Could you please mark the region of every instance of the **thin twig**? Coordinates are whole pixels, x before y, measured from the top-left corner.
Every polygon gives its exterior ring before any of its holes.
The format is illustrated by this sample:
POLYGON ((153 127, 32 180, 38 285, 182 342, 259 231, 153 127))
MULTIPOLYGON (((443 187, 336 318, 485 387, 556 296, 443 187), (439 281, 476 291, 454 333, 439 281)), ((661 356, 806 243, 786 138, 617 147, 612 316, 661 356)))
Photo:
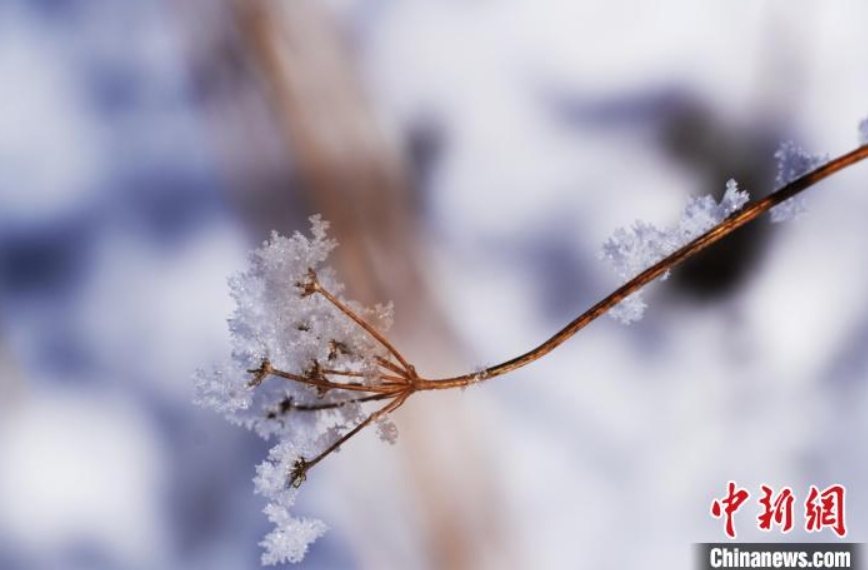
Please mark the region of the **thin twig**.
POLYGON ((394 399, 382 408, 374 412, 362 421, 351 430, 342 436, 312 460, 307 460, 300 458, 296 463, 290 477, 290 484, 296 486, 306 479, 307 473, 310 469, 321 461, 330 454, 335 451, 343 444, 366 427, 381 417, 393 411, 402 405, 413 391, 407 390, 396 395, 394 399))
POLYGON ((519 356, 481 371, 450 378, 434 380, 419 379, 416 383, 417 390, 446 389, 465 386, 499 376, 529 364, 543 357, 633 293, 665 273, 678 264, 725 237, 769 210, 831 175, 848 167, 868 157, 868 145, 864 145, 833 160, 793 181, 764 198, 753 203, 657 263, 646 269, 587 310, 542 344, 519 356))
POLYGON ((268 370, 268 374, 305 384, 325 389, 335 389, 364 392, 377 392, 393 394, 399 391, 399 389, 390 387, 389 385, 366 385, 359 383, 337 383, 326 380, 321 380, 287 372, 272 368, 268 370))
POLYGON ((363 397, 328 403, 318 404, 303 404, 299 405, 293 404, 290 409, 300 411, 316 411, 340 408, 347 405, 355 403, 363 403, 396 397, 394 393, 380 393, 363 397))
POLYGON ((322 295, 330 302, 355 322, 376 340, 394 356, 401 364, 406 372, 411 369, 410 365, 403 356, 379 331, 322 286, 319 282, 314 271, 310 269, 309 273, 314 291, 322 295))
MULTIPOLYGON (((329 375, 367 378, 372 376, 370 375, 363 372, 343 371, 328 369, 322 369, 321 373, 325 375, 329 375)), ((401 376, 384 375, 380 374, 372 377, 378 380, 383 380, 401 383, 405 383, 406 378, 401 376)))
POLYGON ((380 366, 406 378, 408 371, 402 369, 387 359, 383 358, 377 355, 375 358, 380 366))

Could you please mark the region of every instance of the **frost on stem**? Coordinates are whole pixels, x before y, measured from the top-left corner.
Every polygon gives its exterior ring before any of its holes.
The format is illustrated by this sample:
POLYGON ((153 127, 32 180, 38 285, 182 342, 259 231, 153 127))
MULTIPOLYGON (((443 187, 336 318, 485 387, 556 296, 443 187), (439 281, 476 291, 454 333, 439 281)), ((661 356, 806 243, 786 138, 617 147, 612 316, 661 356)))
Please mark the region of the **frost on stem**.
MULTIPOLYGON (((724 195, 719 203, 710 195, 690 198, 681 215, 676 226, 668 228, 660 228, 647 222, 637 221, 629 228, 619 228, 603 245, 600 257, 611 263, 621 281, 625 283, 637 275, 717 225, 748 202, 749 196, 747 192, 739 190, 735 180, 728 180, 724 195)), ((640 320, 647 306, 641 295, 641 290, 628 296, 608 312, 612 317, 626 324, 640 320)), ((665 280, 670 275, 668 270, 661 277, 665 280)))
MULTIPOLYGON (((830 158, 826 155, 819 155, 807 153, 792 141, 784 142, 775 154, 777 161, 778 170, 775 185, 778 189, 807 173, 826 163, 830 158)), ((797 195, 770 209, 771 221, 775 223, 798 219, 807 209, 807 203, 803 195, 797 195)))
POLYGON ((485 381, 490 377, 489 370, 490 365, 486 364, 476 366, 472 373, 470 374, 468 383, 461 387, 463 391, 470 387, 485 381))
MULTIPOLYGON (((301 560, 309 544, 324 533, 326 527, 319 521, 293 517, 290 513, 297 490, 309 470, 322 456, 337 449, 340 439, 360 426, 370 414, 365 409, 384 394, 376 391, 385 385, 384 363, 389 363, 390 354, 384 345, 349 316, 349 312, 377 331, 385 331, 391 323, 391 307, 368 309, 341 297, 343 286, 335 280, 334 272, 324 264, 337 243, 327 237, 328 224, 314 215, 310 237, 298 233, 286 238, 275 233, 258 249, 250 254, 248 267, 229 281, 236 308, 229 321, 232 345, 232 360, 209 371, 197 372, 197 402, 224 414, 229 420, 277 441, 265 462, 258 466, 254 489, 269 501, 264 513, 276 527, 261 543, 265 550, 262 560, 264 564, 301 560)), ((386 424, 382 431, 387 439, 394 442, 397 431, 386 424)), ((394 376, 399 367, 393 364, 388 373, 394 376)))

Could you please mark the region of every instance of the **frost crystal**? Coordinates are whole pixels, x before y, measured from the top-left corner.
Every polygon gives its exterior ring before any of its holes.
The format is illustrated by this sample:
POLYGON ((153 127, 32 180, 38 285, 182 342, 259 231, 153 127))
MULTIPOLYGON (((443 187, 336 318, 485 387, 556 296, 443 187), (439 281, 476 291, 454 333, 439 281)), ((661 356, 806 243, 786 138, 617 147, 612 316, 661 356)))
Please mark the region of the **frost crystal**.
POLYGON ((859 145, 868 145, 868 118, 865 118, 860 122, 859 127, 859 145))
POLYGON ((292 445, 286 443, 275 446, 269 453, 269 459, 257 467, 257 474, 254 480, 257 492, 271 501, 263 511, 275 527, 263 540, 260 544, 265 550, 261 560, 263 564, 271 565, 286 562, 298 562, 302 560, 310 544, 325 533, 326 525, 319 520, 291 517, 289 510, 295 502, 297 489, 287 485, 287 473, 290 473, 299 457, 292 445))
POLYGON ((381 440, 390 444, 394 444, 397 442, 398 434, 398 428, 392 420, 387 417, 380 419, 377 423, 377 430, 379 437, 381 440))
MULTIPOLYGON (((748 192, 739 190, 735 180, 728 180, 723 198, 719 203, 711 196, 694 197, 689 200, 676 227, 661 229, 649 223, 638 221, 628 228, 619 228, 603 245, 601 256, 612 264, 619 278, 625 283, 637 275, 717 225, 746 204, 749 198, 748 192)), ((608 312, 612 317, 626 324, 640 320, 647 305, 637 290, 608 312)), ((669 275, 668 270, 661 278, 666 279, 669 275)))
MULTIPOLYGON (((782 144, 775 156, 778 162, 778 171, 775 184, 777 190, 810 171, 815 169, 827 162, 829 157, 825 155, 818 155, 807 153, 791 140, 782 144)), ((778 223, 796 219, 807 211, 807 204, 803 194, 791 198, 774 207, 770 211, 772 223, 778 223)))
MULTIPOLYGON (((334 272, 323 264, 337 243, 327 237, 328 224, 314 215, 311 237, 297 233, 287 238, 274 233, 260 248, 250 254, 248 268, 230 280, 230 288, 237 307, 229 320, 232 343, 232 360, 209 371, 199 371, 196 376, 197 403, 223 413, 230 421, 248 427, 264 437, 278 440, 265 462, 258 466, 254 482, 256 491, 269 501, 264 512, 276 528, 263 539, 263 564, 301 561, 309 545, 326 531, 323 522, 291 516, 298 485, 304 480, 308 460, 320 454, 364 417, 359 403, 346 403, 349 398, 346 390, 323 390, 309 384, 285 380, 262 372, 267 366, 308 378, 320 378, 322 369, 336 370, 355 375, 369 384, 377 382, 377 358, 387 358, 386 350, 327 299, 309 291, 311 270, 316 272, 317 283, 382 332, 391 323, 391 306, 367 309, 341 297, 342 285, 335 280, 334 272)), ((388 440, 394 440, 397 434, 393 426, 381 429, 388 440)))

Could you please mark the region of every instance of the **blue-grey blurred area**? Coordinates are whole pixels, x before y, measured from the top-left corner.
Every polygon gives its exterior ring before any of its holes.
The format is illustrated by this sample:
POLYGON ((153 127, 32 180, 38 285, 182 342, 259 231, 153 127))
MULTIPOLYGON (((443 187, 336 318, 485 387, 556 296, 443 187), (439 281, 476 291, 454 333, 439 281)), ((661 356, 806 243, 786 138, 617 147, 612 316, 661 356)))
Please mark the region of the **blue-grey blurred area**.
MULTIPOLYGON (((240 569, 260 567, 258 542, 269 528, 250 482, 268 444, 192 404, 192 372, 228 356, 226 319, 232 308, 225 281, 269 231, 304 230, 308 214, 322 212, 341 243, 335 262, 351 293, 366 302, 395 301, 395 340, 427 377, 447 376, 508 359, 536 345, 618 284, 597 253, 611 231, 638 218, 663 225, 675 220, 688 195, 720 194, 731 176, 756 197, 773 190, 778 142, 791 138, 809 151, 836 154, 856 146, 856 123, 868 114, 868 5, 860 2, 619 2, 556 0, 393 1, 389 0, 3 0, 0 4, 0 566, 3 570, 240 569)), ((791 487, 802 500, 809 485, 847 484, 850 541, 868 538, 868 461, 861 446, 868 427, 868 262, 868 167, 858 166, 811 191, 807 216, 776 227, 763 218, 687 264, 650 291, 646 319, 628 328, 602 319, 537 364, 464 392, 414 396, 396 415, 402 438, 393 448, 364 433, 312 474, 297 509, 333 527, 312 549, 301 568, 439 569, 688 568, 694 542, 722 540, 722 526, 707 511, 731 478, 758 495, 760 483, 791 487)), ((739 537, 763 540, 749 508, 738 515, 739 537)), ((796 530, 788 539, 832 539, 796 530)))

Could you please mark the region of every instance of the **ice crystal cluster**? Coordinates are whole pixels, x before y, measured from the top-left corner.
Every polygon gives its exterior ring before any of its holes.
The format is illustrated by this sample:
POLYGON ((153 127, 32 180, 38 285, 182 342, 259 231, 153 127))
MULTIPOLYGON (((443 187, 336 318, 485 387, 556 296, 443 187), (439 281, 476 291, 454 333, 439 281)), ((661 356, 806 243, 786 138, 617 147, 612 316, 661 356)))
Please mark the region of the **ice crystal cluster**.
MULTIPOLYGON (((791 141, 782 144, 775 154, 778 170, 776 180, 776 189, 779 189, 794 180, 828 162, 829 157, 825 155, 819 155, 808 153, 791 141)), ((773 224, 796 219, 807 211, 805 197, 801 194, 788 199, 770 210, 771 219, 773 224)))
MULTIPOLYGON (((660 228, 647 222, 637 221, 630 227, 618 229, 603 245, 601 257, 609 261, 624 284, 640 273, 663 259, 720 223, 747 203, 749 199, 748 193, 739 189, 735 180, 728 180, 723 198, 718 202, 710 195, 690 198, 676 225, 668 228, 660 228)), ((637 291, 626 298, 609 311, 610 316, 626 324, 641 319, 647 306, 641 295, 641 291, 637 291)), ((666 279, 669 274, 668 270, 661 278, 666 279)))
MULTIPOLYGON (((263 564, 301 561, 309 545, 325 532, 326 526, 320 521, 290 515, 297 491, 291 475, 302 460, 313 458, 361 421, 363 403, 346 403, 349 394, 341 390, 331 390, 278 377, 254 374, 266 361, 271 367, 307 378, 323 377, 319 370, 332 369, 354 373, 361 383, 376 383, 376 359, 386 357, 385 350, 328 300, 305 289, 312 269, 319 283, 359 315, 382 331, 390 327, 391 307, 366 308, 340 297, 343 288, 325 262, 337 243, 327 236, 328 224, 314 215, 310 237, 297 233, 288 238, 275 234, 250 255, 247 269, 229 280, 236 307, 229 321, 232 343, 231 360, 211 370, 197 372, 197 402, 224 414, 228 419, 276 442, 266 461, 257 467, 255 490, 269 501, 264 511, 275 527, 263 540, 263 564)), ((378 428, 385 440, 393 441, 397 434, 394 426, 381 418, 378 428)))

